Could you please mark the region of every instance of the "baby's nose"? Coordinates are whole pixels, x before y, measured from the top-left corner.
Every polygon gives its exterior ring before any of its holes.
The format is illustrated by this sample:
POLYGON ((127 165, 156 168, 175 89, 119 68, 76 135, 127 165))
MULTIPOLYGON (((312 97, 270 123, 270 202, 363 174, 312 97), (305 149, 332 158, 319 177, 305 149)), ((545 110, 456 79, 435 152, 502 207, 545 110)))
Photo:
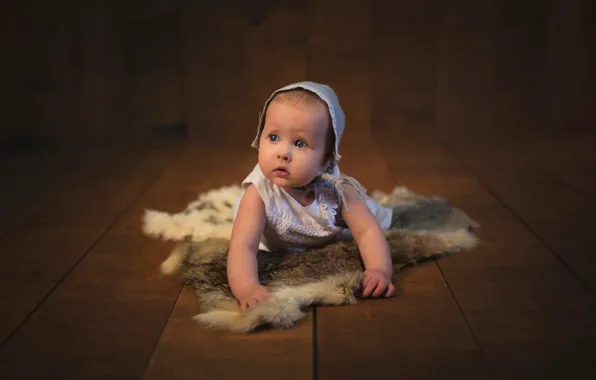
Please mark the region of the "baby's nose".
POLYGON ((291 159, 291 152, 288 150, 290 149, 281 148, 278 152, 278 158, 285 161, 290 161, 291 159))

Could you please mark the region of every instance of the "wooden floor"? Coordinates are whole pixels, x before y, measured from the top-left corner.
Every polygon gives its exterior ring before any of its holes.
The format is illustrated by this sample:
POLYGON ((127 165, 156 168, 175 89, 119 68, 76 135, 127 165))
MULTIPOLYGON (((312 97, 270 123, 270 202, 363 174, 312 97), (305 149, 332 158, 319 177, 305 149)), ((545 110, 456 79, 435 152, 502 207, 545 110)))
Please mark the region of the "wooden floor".
MULTIPOLYGON (((472 48, 464 63, 444 56, 439 111, 435 112, 435 48, 427 48, 434 35, 431 2, 377 2, 372 16, 365 2, 346 2, 339 16, 332 1, 281 1, 282 6, 265 12, 261 24, 251 23, 243 8, 226 9, 226 4, 240 2, 186 2, 185 17, 203 21, 186 23, 186 46, 202 46, 185 54, 184 119, 190 127, 189 141, 153 143, 140 148, 2 154, 1 158, 0 217, 0 379, 361 379, 365 378, 418 379, 596 379, 596 235, 592 231, 596 205, 596 138, 557 138, 534 132, 530 138, 495 137, 506 124, 501 113, 489 128, 476 127, 491 99, 484 97, 484 50, 482 22, 475 20, 461 28, 458 10, 486 16, 483 6, 467 8, 455 0, 445 27, 454 27, 448 37, 460 42, 460 32, 474 35, 460 46, 455 43, 446 52, 472 48), (341 146, 341 168, 361 181, 369 191, 402 185, 422 194, 445 196, 481 223, 479 249, 409 268, 399 284, 399 297, 364 301, 354 306, 316 308, 295 329, 239 335, 202 329, 190 320, 199 310, 193 291, 159 274, 159 265, 172 246, 141 235, 140 218, 145 208, 176 212, 205 190, 239 182, 255 164, 256 154, 250 147, 261 105, 270 92, 287 82, 306 78, 332 84, 339 94, 349 122, 341 146), (474 130, 493 132, 484 140, 474 130), (205 9, 220 14, 204 19, 205 9), (453 133, 455 140, 434 139, 453 133), (463 128, 458 136, 448 124, 463 128), (417 40, 398 38, 406 33, 417 40), (335 28, 348 22, 353 28, 335 28)), ((532 105, 527 92, 517 91, 512 114, 532 105)), ((533 118, 533 110, 515 119, 519 124, 533 118)), ((531 60, 521 53, 525 70, 531 60)))
POLYGON ((478 232, 484 243, 479 249, 409 269, 400 284, 400 296, 387 300, 364 301, 355 306, 317 308, 296 329, 240 335, 204 330, 190 320, 199 311, 192 290, 160 275, 157 268, 171 247, 141 235, 139 219, 145 207, 176 212, 200 192, 236 181, 248 172, 256 156, 250 147, 234 151, 210 148, 193 143, 172 143, 126 152, 99 152, 95 155, 71 153, 14 156, 10 161, 11 179, 3 189, 0 247, 6 258, 2 267, 0 379, 45 378, 78 379, 112 378, 161 379, 211 378, 216 379, 258 378, 329 379, 393 374, 392 378, 540 379, 591 378, 596 374, 596 261, 594 257, 594 236, 589 227, 596 204, 594 200, 596 155, 587 150, 585 141, 558 143, 558 156, 550 159, 551 142, 513 145, 506 159, 489 150, 455 149, 418 141, 400 145, 396 136, 386 135, 371 148, 347 146, 343 169, 362 179, 367 188, 387 190, 399 183, 424 194, 444 194, 482 223, 478 232), (366 162, 346 158, 353 156, 368 157, 366 162))

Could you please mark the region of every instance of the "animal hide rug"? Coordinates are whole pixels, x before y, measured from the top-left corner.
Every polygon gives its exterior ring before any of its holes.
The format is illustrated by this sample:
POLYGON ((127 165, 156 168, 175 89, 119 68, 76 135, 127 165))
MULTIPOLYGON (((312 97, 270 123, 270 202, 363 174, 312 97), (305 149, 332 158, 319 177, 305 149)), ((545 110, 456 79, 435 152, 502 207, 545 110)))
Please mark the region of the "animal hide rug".
MULTIPOLYGON (((148 236, 179 242, 161 266, 162 273, 179 278, 184 283, 194 286, 202 312, 193 319, 206 326, 236 332, 250 332, 260 327, 289 328, 305 316, 304 310, 311 305, 347 305, 356 303, 359 295, 363 265, 356 243, 349 239, 300 253, 259 251, 257 255, 259 280, 268 287, 271 293, 270 299, 242 312, 227 283, 226 262, 232 222, 232 206, 242 192, 238 185, 213 190, 201 195, 182 212, 175 214, 147 210, 143 218, 143 230, 148 236)), ((401 187, 388 194, 374 192, 371 197, 381 204, 393 207, 399 214, 399 227, 385 232, 393 259, 394 281, 403 268, 421 261, 472 249, 478 244, 478 240, 469 228, 479 226, 463 212, 441 198, 420 196, 401 187)))

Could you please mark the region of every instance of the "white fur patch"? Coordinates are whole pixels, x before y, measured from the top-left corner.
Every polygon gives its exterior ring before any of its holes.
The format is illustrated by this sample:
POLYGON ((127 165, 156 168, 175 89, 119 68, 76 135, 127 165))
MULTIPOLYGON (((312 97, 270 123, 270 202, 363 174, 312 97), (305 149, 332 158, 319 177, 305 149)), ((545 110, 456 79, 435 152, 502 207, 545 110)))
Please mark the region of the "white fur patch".
POLYGON ((356 299, 351 289, 360 282, 361 274, 357 272, 327 277, 325 280, 308 284, 289 287, 282 287, 272 290, 270 298, 265 302, 258 304, 254 307, 243 311, 238 307, 237 310, 216 310, 196 315, 193 319, 198 322, 208 327, 242 333, 251 331, 262 325, 270 325, 275 328, 289 328, 305 316, 303 309, 311 305, 318 303, 329 305, 356 304, 356 299))
POLYGON ((190 203, 183 212, 171 214, 153 210, 145 210, 142 220, 143 232, 149 236, 167 241, 179 241, 188 240, 199 242, 211 238, 230 238, 232 229, 233 206, 243 193, 240 186, 234 185, 211 190, 200 195, 198 199, 190 203), (202 205, 209 205, 209 207, 198 209, 202 205))

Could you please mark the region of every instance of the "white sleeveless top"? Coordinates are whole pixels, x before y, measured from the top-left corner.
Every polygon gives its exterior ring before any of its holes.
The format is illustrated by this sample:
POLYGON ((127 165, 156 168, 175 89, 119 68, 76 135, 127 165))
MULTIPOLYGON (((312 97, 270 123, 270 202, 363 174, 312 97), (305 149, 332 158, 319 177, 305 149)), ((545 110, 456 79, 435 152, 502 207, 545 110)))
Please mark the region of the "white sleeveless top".
MULTIPOLYGON (((266 223, 260 243, 259 249, 268 251, 277 250, 284 250, 300 252, 308 248, 323 245, 330 242, 351 237, 350 231, 341 225, 339 215, 341 207, 340 202, 335 191, 332 187, 326 188, 316 188, 313 202, 307 206, 302 205, 283 189, 273 183, 265 177, 257 164, 249 175, 243 180, 242 186, 245 190, 252 182, 261 197, 265 206, 266 223)), ((379 204, 368 197, 367 204, 383 230, 387 230, 391 224, 392 210, 379 204)), ((233 214, 235 219, 240 198, 234 206, 233 214)))

